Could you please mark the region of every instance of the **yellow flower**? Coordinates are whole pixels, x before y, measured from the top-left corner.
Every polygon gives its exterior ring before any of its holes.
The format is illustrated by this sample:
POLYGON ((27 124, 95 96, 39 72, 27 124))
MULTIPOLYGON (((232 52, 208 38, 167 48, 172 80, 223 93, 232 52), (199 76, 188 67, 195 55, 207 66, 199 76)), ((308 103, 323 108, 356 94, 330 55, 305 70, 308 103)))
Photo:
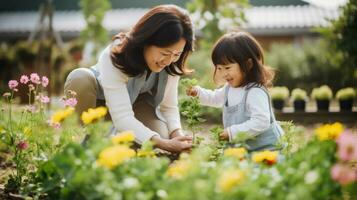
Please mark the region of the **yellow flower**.
POLYGON ((51 120, 53 122, 59 123, 61 122, 70 115, 74 112, 74 108, 72 107, 67 107, 66 109, 62 110, 60 110, 56 112, 52 115, 51 120))
POLYGON ((126 131, 122 132, 118 134, 111 139, 114 144, 125 143, 129 143, 133 141, 134 141, 135 137, 134 133, 131 131, 126 131))
POLYGON ((83 112, 81 115, 81 119, 84 124, 90 124, 93 120, 93 116, 91 115, 87 112, 83 112))
POLYGON ((156 155, 154 151, 150 150, 138 150, 137 155, 139 157, 156 157, 156 155))
POLYGON ((335 139, 343 132, 344 128, 342 124, 337 122, 333 124, 326 124, 315 129, 315 132, 319 140, 323 141, 324 140, 333 140, 335 139))
POLYGON ((98 117, 100 118, 105 116, 107 113, 107 108, 102 106, 97 108, 96 107, 96 112, 98 117))
POLYGON ((247 154, 247 150, 244 148, 229 148, 225 150, 224 151, 224 155, 227 156, 233 157, 237 158, 241 160, 244 159, 245 155, 247 154))
POLYGON ((135 151, 126 146, 120 145, 116 145, 114 146, 108 147, 101 151, 99 155, 99 157, 97 161, 98 165, 106 167, 109 169, 112 169, 125 161, 135 156, 135 151))
POLYGON ((32 130, 28 127, 24 127, 23 132, 25 135, 29 136, 32 132, 32 130))
POLYGON ((103 117, 107 114, 107 108, 105 107, 100 107, 93 109, 94 108, 89 108, 88 110, 83 112, 81 115, 81 119, 84 124, 89 124, 95 122, 97 120, 98 120, 103 117))
POLYGON ((241 184, 245 181, 245 175, 243 171, 239 169, 232 169, 224 172, 218 180, 218 186, 220 190, 224 192, 228 192, 232 191, 233 188, 241 184))
POLYGON ((253 154, 252 159, 254 162, 259 163, 263 162, 268 165, 271 165, 276 163, 278 158, 278 152, 276 151, 272 151, 267 150, 259 152, 253 154))
POLYGON ((172 164, 171 164, 167 172, 167 175, 173 178, 177 179, 181 179, 186 175, 188 170, 189 170, 190 166, 188 160, 179 160, 172 164))

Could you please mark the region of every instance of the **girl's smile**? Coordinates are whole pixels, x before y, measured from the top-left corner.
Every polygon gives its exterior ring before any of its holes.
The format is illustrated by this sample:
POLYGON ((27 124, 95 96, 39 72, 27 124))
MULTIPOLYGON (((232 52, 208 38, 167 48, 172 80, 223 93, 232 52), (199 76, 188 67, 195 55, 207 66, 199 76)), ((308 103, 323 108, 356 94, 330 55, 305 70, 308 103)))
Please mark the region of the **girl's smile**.
POLYGON ((241 84, 243 80, 243 74, 238 63, 230 63, 232 64, 217 65, 217 73, 221 74, 221 77, 232 87, 239 87, 241 84))

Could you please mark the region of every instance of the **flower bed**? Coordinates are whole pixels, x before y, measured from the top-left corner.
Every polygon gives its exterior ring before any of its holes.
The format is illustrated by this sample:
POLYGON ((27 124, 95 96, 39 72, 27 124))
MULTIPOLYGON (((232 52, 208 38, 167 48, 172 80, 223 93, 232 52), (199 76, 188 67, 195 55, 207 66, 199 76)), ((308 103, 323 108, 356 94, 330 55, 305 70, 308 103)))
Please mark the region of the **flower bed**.
MULTIPOLYGON (((281 151, 247 152, 243 141, 232 144, 223 142, 218 139, 219 128, 212 129, 209 141, 203 142, 204 138, 196 138, 194 150, 188 153, 182 153, 178 160, 171 160, 165 156, 160 156, 150 143, 146 143, 139 149, 133 147, 134 134, 128 131, 111 138, 105 137, 109 123, 102 121, 107 111, 103 108, 91 109, 81 115, 83 126, 79 125, 73 112, 75 93, 68 94, 63 100, 64 107, 55 111, 45 110, 46 99, 43 82, 44 78, 31 78, 27 81, 20 82, 29 88, 29 96, 34 95, 36 99, 24 108, 14 104, 13 99, 17 86, 13 80, 10 85, 11 92, 5 95, 6 103, 2 102, 2 108, 0 120, 1 156, 6 155, 9 175, 6 179, 5 196, 10 198, 11 194, 38 199, 237 199, 328 199, 357 198, 357 174, 356 168, 357 154, 357 136, 355 130, 347 130, 339 123, 322 125, 314 131, 314 136, 307 140, 296 140, 297 136, 305 133, 289 123, 285 126, 286 133, 279 145, 286 147, 281 151), (85 143, 81 143, 86 134, 88 136, 85 143)), ((189 117, 190 110, 185 110, 189 117)), ((197 123, 201 121, 197 115, 197 123)))

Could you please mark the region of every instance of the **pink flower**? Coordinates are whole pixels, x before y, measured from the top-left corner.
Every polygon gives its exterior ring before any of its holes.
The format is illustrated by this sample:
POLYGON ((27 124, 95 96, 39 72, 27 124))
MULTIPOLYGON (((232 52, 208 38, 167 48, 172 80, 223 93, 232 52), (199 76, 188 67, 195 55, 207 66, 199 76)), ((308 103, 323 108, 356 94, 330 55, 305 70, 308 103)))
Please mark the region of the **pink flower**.
POLYGON ((76 98, 70 98, 66 100, 65 101, 65 106, 75 107, 77 103, 77 102, 76 98))
POLYGON ((49 103, 50 102, 50 98, 47 96, 42 96, 41 94, 40 101, 43 103, 49 103))
POLYGON ((30 75, 30 79, 32 83, 36 84, 40 84, 41 83, 39 75, 36 73, 31 73, 30 75))
POLYGON ((52 127, 55 129, 60 129, 61 128, 61 124, 57 122, 53 122, 52 127))
POLYGON ((32 105, 28 105, 25 107, 25 111, 32 113, 35 113, 36 111, 36 107, 32 105))
POLYGON ((50 120, 47 121, 47 122, 49 126, 53 127, 55 129, 60 129, 61 128, 61 124, 57 122, 53 122, 50 120))
POLYGON ((356 135, 349 131, 345 131, 338 137, 336 143, 337 141, 338 147, 338 151, 337 153, 339 158, 344 161, 350 161, 354 160, 357 161, 357 135, 356 135))
POLYGON ((27 84, 29 81, 29 79, 27 75, 22 75, 20 79, 20 83, 25 84, 27 84))
POLYGON ((9 92, 7 92, 3 94, 3 97, 10 97, 11 95, 11 93, 9 92))
POLYGON ((336 164, 332 167, 331 171, 331 175, 332 179, 336 181, 342 185, 346 185, 353 182, 357 180, 357 171, 346 165, 340 164, 336 164))
POLYGON ((28 143, 25 141, 20 141, 17 145, 17 146, 20 150, 24 150, 28 148, 28 143))
POLYGON ((18 81, 14 80, 10 80, 8 83, 8 85, 11 90, 14 90, 17 91, 15 90, 18 85, 18 81))
POLYGON ((33 84, 29 84, 28 87, 29 87, 29 91, 31 91, 35 90, 35 88, 33 84))
POLYGON ((49 79, 45 76, 43 76, 42 79, 42 85, 43 87, 47 87, 47 86, 49 83, 49 79))

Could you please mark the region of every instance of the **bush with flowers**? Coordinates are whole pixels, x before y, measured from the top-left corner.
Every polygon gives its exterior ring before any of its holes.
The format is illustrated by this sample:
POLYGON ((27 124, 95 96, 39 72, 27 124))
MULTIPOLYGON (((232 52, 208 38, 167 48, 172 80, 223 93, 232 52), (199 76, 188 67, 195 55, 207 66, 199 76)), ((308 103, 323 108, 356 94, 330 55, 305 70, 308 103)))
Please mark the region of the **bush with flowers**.
POLYGON ((17 80, 10 80, 8 85, 10 91, 3 94, 3 99, 0 103, 1 108, 0 121, 0 146, 1 148, 0 157, 9 158, 4 160, 4 165, 9 166, 4 173, 10 175, 1 180, 6 180, 5 189, 5 193, 21 193, 31 178, 32 173, 34 173, 40 164, 48 160, 52 155, 61 150, 71 141, 76 141, 84 135, 83 131, 76 131, 78 126, 74 119, 74 103, 66 105, 67 97, 63 99, 64 104, 63 108, 57 109, 53 112, 48 110, 50 99, 46 94, 46 89, 49 83, 49 79, 44 76, 39 76, 36 72, 29 75, 23 75, 17 80), (16 98, 19 86, 28 89, 28 104, 24 105, 17 105, 16 98), (66 125, 61 129, 62 124, 66 125), (65 119, 70 118, 70 120, 65 119))
MULTIPOLYGON (((79 116, 83 125, 77 124, 73 110, 75 93, 67 94, 64 100, 65 107, 49 113, 40 98, 34 98, 35 102, 30 103, 34 110, 21 111, 21 106, 14 106, 12 97, 18 87, 12 81, 10 94, 5 95, 8 102, 1 105, 5 109, 1 114, 0 129, 2 147, 9 158, 6 162, 13 166, 6 181, 5 192, 21 194, 23 198, 44 199, 197 199, 314 199, 356 199, 357 173, 356 167, 357 155, 357 136, 355 130, 346 130, 341 123, 325 124, 315 129, 313 137, 301 139, 302 130, 289 123, 285 127, 285 133, 282 143, 287 143, 282 151, 267 151, 249 152, 239 143, 232 144, 220 141, 218 135, 222 129, 218 127, 211 130, 210 143, 197 143, 192 152, 182 153, 178 159, 174 161, 156 154, 152 143, 144 143, 139 150, 134 143, 134 134, 129 130, 107 138, 108 123, 102 120, 108 111, 104 107, 90 109, 79 116), (81 143, 86 134, 87 140, 81 143)), ((40 96, 41 87, 38 83, 32 94, 40 96)), ((37 84, 39 79, 33 79, 30 83, 37 84)))

